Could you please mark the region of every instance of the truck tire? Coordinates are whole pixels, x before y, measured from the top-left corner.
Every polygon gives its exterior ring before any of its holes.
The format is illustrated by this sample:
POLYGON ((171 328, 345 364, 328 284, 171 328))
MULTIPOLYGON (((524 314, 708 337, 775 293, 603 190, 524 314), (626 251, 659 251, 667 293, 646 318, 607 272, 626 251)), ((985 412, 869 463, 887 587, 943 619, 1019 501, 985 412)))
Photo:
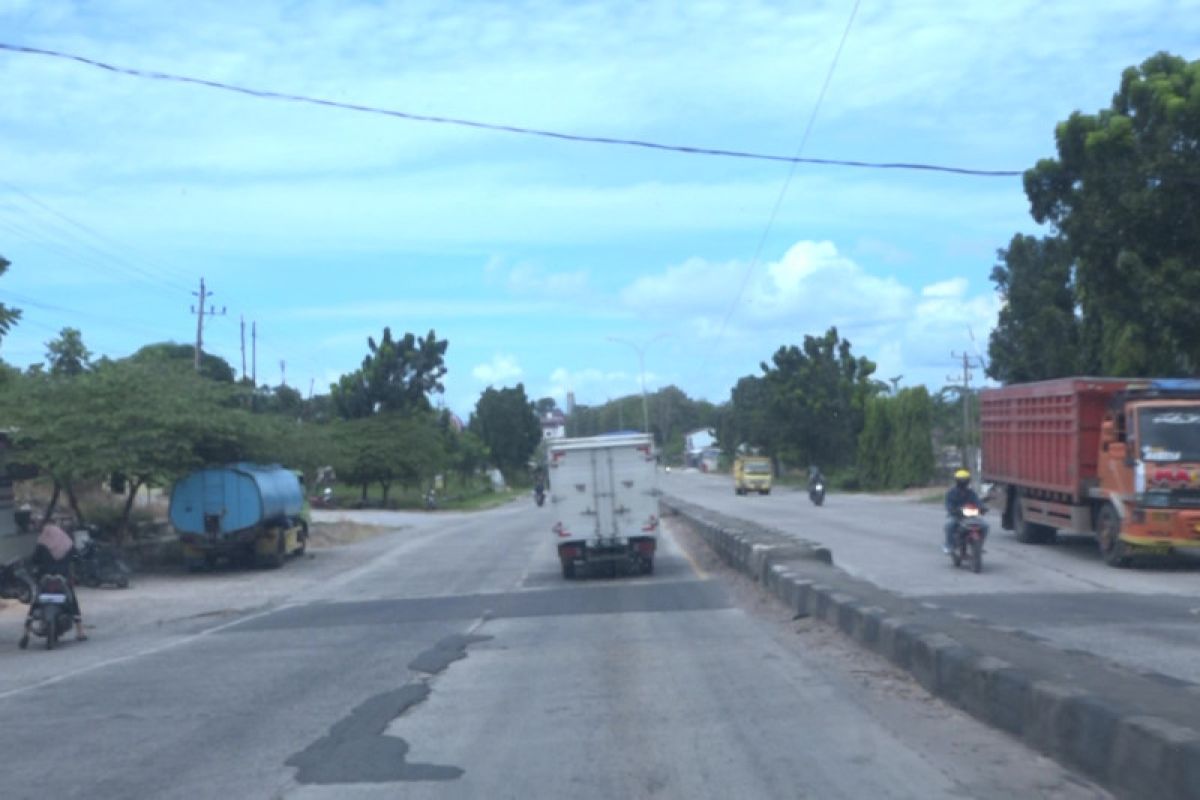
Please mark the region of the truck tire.
POLYGON ((654 575, 654 558, 655 557, 651 556, 644 559, 644 573, 647 575, 654 575))
POLYGON ((277 529, 275 536, 275 552, 266 556, 257 556, 257 564, 262 568, 269 569, 276 569, 282 567, 286 558, 286 531, 282 529, 277 529))
POLYGON ((1127 546, 1119 537, 1121 527, 1118 512, 1111 503, 1107 503, 1101 508, 1097 517, 1096 534, 1101 557, 1110 566, 1119 568, 1128 566, 1130 558, 1127 546))
POLYGON ((1056 535, 1056 530, 1048 526, 1030 522, 1024 519, 1021 500, 1019 496, 1013 500, 1013 526, 1017 540, 1022 543, 1031 544, 1041 544, 1053 541, 1056 535))
POLYGON ((574 561, 565 559, 561 561, 562 577, 567 580, 574 579, 576 574, 574 561))

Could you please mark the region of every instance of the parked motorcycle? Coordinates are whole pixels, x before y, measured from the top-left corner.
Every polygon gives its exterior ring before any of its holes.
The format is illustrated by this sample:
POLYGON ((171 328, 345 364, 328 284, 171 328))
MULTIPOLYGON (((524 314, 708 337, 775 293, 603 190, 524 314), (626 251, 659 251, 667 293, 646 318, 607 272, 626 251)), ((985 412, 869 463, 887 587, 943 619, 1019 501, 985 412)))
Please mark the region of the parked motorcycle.
POLYGON ((132 571, 112 546, 99 543, 91 534, 89 530, 84 529, 75 533, 76 551, 76 571, 79 582, 86 586, 97 587, 109 584, 114 585, 118 588, 127 588, 132 571))
POLYGON ((973 504, 963 506, 961 516, 956 526, 951 556, 954 566, 959 567, 967 563, 975 574, 981 572, 983 547, 986 534, 982 519, 985 509, 973 504))
POLYGON ((811 484, 809 488, 809 497, 812 503, 817 506, 823 505, 826 491, 824 481, 820 479, 811 484))
POLYGON ((19 558, 0 566, 0 598, 7 599, 14 599, 23 604, 31 604, 36 588, 36 582, 24 559, 19 558))
POLYGON ((65 576, 54 574, 46 574, 39 579, 36 594, 28 614, 26 631, 19 641, 19 648, 24 649, 28 646, 30 634, 45 638, 47 650, 53 649, 62 635, 70 631, 74 625, 73 616, 69 610, 72 590, 65 576))
POLYGON ((541 487, 537 487, 534 492, 534 498, 537 506, 542 507, 545 501, 545 492, 541 487))

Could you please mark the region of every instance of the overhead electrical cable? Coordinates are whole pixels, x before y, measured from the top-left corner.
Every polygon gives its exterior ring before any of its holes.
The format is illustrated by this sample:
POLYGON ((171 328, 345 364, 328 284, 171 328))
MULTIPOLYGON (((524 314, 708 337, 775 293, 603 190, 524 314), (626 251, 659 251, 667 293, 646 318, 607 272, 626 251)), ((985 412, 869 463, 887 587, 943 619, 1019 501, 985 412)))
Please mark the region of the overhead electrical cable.
POLYGON ((639 148, 693 155, 882 170, 910 170, 996 178, 1008 178, 1023 175, 1023 170, 982 169, 912 162, 871 162, 858 160, 814 158, 675 144, 625 138, 572 133, 460 118, 423 114, 244 86, 206 79, 111 64, 71 53, 0 42, 0 50, 21 54, 36 55, 72 61, 113 73, 145 79, 196 85, 257 98, 308 104, 348 111, 381 115, 416 122, 450 125, 524 136, 533 136, 573 142, 639 148))
POLYGON ((795 157, 792 161, 785 179, 777 195, 766 224, 758 241, 752 258, 747 266, 736 294, 722 321, 712 345, 713 350, 718 345, 732 316, 739 305, 747 287, 759 263, 770 232, 773 227, 799 163, 803 163, 801 158, 812 131, 819 111, 839 61, 860 4, 861 0, 855 0, 854 4, 804 129, 795 157))
MULTIPOLYGON (((115 241, 84 223, 51 206, 26 190, 0 178, 0 186, 9 190, 15 196, 54 220, 38 219, 42 226, 53 231, 57 235, 69 238, 82 247, 103 258, 130 276, 153 284, 172 293, 187 292, 191 290, 173 275, 133 262, 120 252, 125 246, 115 241)), ((33 217, 28 210, 19 209, 28 215, 33 217)))

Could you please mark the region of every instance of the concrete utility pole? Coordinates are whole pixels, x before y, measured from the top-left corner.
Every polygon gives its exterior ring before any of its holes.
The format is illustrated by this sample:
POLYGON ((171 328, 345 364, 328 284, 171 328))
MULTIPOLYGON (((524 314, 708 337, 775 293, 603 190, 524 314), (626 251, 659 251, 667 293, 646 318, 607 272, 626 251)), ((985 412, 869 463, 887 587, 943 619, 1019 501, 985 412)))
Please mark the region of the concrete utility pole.
POLYGON ((244 381, 247 375, 246 364, 245 322, 243 314, 240 318, 241 365, 242 381, 244 381))
MULTIPOLYGON (((214 305, 206 309, 205 304, 212 293, 207 291, 203 277, 201 277, 199 292, 193 292, 193 295, 198 297, 198 304, 190 308, 191 312, 197 315, 197 329, 194 356, 194 367, 196 371, 200 371, 203 342, 203 328, 205 316, 214 316, 219 314, 214 305)), ((222 316, 227 312, 224 306, 219 313, 222 316)))
POLYGON ((257 389, 256 364, 257 364, 256 347, 257 338, 256 333, 256 321, 252 321, 252 359, 251 364, 252 374, 252 384, 257 389))
POLYGON ((646 349, 655 342, 668 336, 669 334, 661 333, 640 345, 632 341, 618 337, 607 337, 609 341, 625 344, 631 347, 637 352, 639 360, 639 374, 642 398, 643 422, 643 431, 649 434, 648 404, 645 381, 644 357, 646 349))
POLYGON ((962 377, 952 376, 947 377, 948 383, 957 384, 961 381, 961 394, 963 406, 962 449, 963 465, 971 470, 973 482, 977 483, 978 479, 971 455, 970 443, 971 439, 971 382, 973 370, 984 366, 981 359, 972 356, 965 352, 960 354, 952 351, 951 358, 962 361, 962 377))

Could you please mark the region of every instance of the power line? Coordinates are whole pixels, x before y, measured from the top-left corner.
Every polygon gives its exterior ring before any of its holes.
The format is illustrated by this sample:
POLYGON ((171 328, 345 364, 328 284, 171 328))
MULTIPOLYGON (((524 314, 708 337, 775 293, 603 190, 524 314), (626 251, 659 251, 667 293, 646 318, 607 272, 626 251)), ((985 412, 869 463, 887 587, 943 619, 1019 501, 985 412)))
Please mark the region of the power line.
POLYGON ((4 187, 22 198, 31 206, 44 213, 42 218, 35 217, 27 209, 16 206, 8 206, 28 216, 30 220, 40 226, 52 237, 60 237, 68 239, 78 246, 104 259, 128 275, 158 289, 168 291, 173 294, 190 291, 188 287, 176 282, 171 276, 158 273, 153 269, 141 266, 131 261, 119 252, 122 248, 128 249, 85 224, 52 207, 27 191, 0 178, 0 187, 4 187), (81 232, 87 236, 80 236, 76 231, 81 232))
POLYGON ((824 99, 860 5, 860 0, 855 1, 815 102, 809 116, 794 158, 791 162, 786 178, 776 198, 767 222, 759 239, 752 258, 745 271, 742 281, 722 322, 712 346, 714 350, 723 336, 729 321, 737 308, 759 262, 769 234, 774 225, 786 194, 795 173, 797 164, 802 162, 801 158, 815 123, 816 118, 824 99))
POLYGON ((380 115, 416 122, 450 125, 517 135, 541 137, 573 142, 639 148, 693 155, 791 163, 884 170, 907 170, 946 173, 969 176, 1001 178, 1015 177, 1024 174, 1019 170, 992 170, 910 162, 871 162, 855 160, 791 157, 783 155, 665 143, 643 140, 572 133, 460 118, 420 114, 398 110, 249 87, 200 78, 116 65, 65 52, 16 45, 0 42, 0 50, 21 54, 37 55, 72 61, 113 73, 145 79, 196 85, 257 98, 315 105, 341 110, 380 115))

